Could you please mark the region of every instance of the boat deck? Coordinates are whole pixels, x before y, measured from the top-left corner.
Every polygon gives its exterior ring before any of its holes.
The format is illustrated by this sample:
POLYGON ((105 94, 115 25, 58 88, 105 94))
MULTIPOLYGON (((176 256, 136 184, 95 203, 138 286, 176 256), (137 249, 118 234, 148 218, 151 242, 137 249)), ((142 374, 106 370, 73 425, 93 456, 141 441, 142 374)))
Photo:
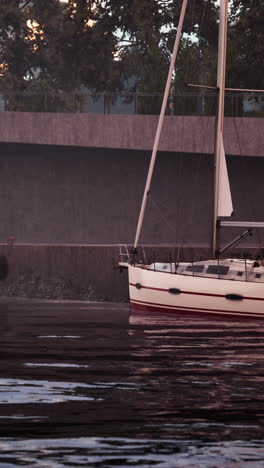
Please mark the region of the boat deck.
POLYGON ((239 281, 259 282, 264 284, 264 264, 263 260, 258 261, 239 259, 226 259, 224 260, 211 260, 189 263, 185 262, 175 263, 160 263, 156 262, 149 265, 138 265, 138 267, 166 273, 177 274, 210 278, 215 278, 239 281))

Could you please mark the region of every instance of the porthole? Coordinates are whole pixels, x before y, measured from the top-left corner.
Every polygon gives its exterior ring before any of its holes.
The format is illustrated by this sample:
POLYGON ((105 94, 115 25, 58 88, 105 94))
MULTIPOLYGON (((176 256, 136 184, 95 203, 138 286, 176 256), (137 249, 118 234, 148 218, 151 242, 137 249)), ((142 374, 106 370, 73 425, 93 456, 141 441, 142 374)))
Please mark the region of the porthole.
POLYGON ((239 301, 243 300, 243 296, 242 296, 238 294, 230 293, 231 294, 227 294, 226 297, 225 295, 226 299, 235 301, 239 301))
POLYGON ((142 285, 140 283, 136 283, 135 286, 137 289, 141 289, 142 287, 142 285))
POLYGON ((181 293, 181 290, 177 288, 171 288, 167 290, 169 291, 168 292, 172 294, 175 294, 176 295, 181 293))

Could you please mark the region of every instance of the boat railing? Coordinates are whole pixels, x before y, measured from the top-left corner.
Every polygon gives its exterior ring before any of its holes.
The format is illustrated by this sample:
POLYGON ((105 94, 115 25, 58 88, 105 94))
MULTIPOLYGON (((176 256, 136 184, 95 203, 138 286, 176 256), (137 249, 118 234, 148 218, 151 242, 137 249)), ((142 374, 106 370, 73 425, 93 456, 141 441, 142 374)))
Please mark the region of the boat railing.
POLYGON ((130 250, 127 244, 119 244, 119 260, 120 262, 129 263, 131 262, 131 258, 132 254, 131 253, 131 248, 130 250))
POLYGON ((120 244, 118 245, 119 249, 119 262, 124 263, 135 264, 142 264, 142 265, 147 263, 147 261, 144 247, 140 246, 137 247, 136 252, 134 250, 132 246, 127 244, 120 244))
POLYGON ((236 281, 242 281, 258 283, 264 283, 264 271, 262 270, 255 269, 254 265, 246 265, 242 270, 235 269, 231 269, 225 274, 209 274, 205 272, 186 271, 186 266, 191 265, 187 262, 185 266, 173 263, 169 264, 160 264, 157 262, 151 264, 148 268, 154 272, 159 272, 184 276, 193 276, 202 278, 213 279, 227 280, 236 281), (163 265, 162 267, 159 265, 163 265))

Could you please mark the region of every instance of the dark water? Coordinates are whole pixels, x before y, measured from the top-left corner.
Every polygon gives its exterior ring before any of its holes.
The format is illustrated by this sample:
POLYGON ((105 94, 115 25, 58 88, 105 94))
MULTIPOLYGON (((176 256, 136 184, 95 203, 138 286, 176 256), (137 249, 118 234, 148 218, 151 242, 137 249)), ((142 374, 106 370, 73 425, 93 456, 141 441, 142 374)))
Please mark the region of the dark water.
POLYGON ((129 305, 71 303, 3 300, 0 305, 1 342, 0 347, 0 467, 22 467, 121 467, 196 468, 202 466, 208 468, 259 468, 264 466, 264 396, 264 322, 225 322, 199 318, 155 315, 129 316, 129 305))

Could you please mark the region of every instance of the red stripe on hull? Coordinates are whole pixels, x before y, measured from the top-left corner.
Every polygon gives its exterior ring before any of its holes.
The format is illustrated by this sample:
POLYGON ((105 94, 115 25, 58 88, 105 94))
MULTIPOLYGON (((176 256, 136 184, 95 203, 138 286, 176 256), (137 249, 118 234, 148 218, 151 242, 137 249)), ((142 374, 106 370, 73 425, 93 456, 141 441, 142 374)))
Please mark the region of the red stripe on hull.
POLYGON ((198 309, 176 308, 164 307, 162 304, 152 305, 145 303, 136 303, 130 300, 132 309, 133 310, 145 312, 159 312, 172 314, 191 315, 197 315, 201 316, 201 315, 213 318, 222 318, 229 319, 227 318, 238 319, 255 319, 262 320, 264 319, 264 315, 262 316, 252 313, 248 312, 240 312, 226 311, 226 312, 219 310, 211 310, 213 311, 207 310, 198 309))
MULTIPOLYGON (((195 295, 199 296, 214 297, 225 298, 225 295, 220 294, 206 293, 190 291, 185 291, 181 290, 181 294, 195 295)), ((166 292, 167 294, 168 290, 168 289, 157 288, 153 287, 145 286, 141 285, 141 289, 153 290, 155 291, 166 292)), ((264 297, 260 298, 261 297, 249 297, 245 296, 244 295, 243 300, 247 300, 264 301, 264 297)), ((129 283, 130 286, 136 287, 136 285, 132 283, 129 283)))

